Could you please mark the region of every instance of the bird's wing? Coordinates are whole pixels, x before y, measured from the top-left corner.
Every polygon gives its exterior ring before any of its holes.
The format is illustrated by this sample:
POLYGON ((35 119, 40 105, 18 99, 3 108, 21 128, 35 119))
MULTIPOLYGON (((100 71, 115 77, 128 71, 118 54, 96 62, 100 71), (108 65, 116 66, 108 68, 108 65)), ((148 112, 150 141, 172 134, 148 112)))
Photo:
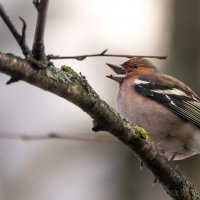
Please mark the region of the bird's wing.
POLYGON ((142 95, 147 96, 152 99, 156 101, 170 109, 177 114, 190 121, 197 125, 200 129, 200 98, 188 87, 183 83, 172 77, 165 74, 160 73, 157 73, 149 75, 144 75, 135 80, 135 82, 134 86, 136 91, 142 95))

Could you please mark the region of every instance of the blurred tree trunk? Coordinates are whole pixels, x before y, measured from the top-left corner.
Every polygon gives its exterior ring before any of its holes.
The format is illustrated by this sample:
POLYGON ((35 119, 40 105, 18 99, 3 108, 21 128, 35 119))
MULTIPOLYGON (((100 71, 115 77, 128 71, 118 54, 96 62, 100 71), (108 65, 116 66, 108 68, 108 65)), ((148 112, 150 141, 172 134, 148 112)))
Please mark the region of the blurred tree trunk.
POLYGON ((177 0, 172 2, 172 32, 171 45, 167 70, 171 71, 175 76, 185 82, 196 91, 196 92, 200 94, 200 87, 197 86, 200 85, 200 80, 199 76, 200 72, 200 17, 200 0, 190 0, 192 1, 184 0, 179 1, 177 0))
MULTIPOLYGON (((168 72, 189 85, 199 96, 200 94, 200 0, 190 0, 192 1, 185 0, 176 0, 172 2, 172 34, 170 50, 167 67, 168 72)), ((187 177, 197 186, 198 190, 200 190, 200 177, 199 173, 200 161, 200 156, 198 155, 181 162, 179 163, 185 172, 187 177)))

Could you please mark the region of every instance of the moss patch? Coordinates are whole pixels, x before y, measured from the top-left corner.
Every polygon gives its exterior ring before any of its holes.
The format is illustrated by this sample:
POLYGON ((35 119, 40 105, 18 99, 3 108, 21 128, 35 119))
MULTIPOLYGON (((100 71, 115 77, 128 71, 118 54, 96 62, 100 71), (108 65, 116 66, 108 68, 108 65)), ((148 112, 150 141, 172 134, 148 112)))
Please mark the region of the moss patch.
POLYGON ((136 135, 137 135, 143 139, 146 140, 148 139, 148 133, 145 131, 146 130, 140 127, 135 125, 133 127, 136 135))
POLYGON ((79 77, 79 74, 74 71, 71 67, 67 66, 63 65, 65 66, 61 66, 61 70, 67 73, 68 74, 70 74, 74 76, 79 77))

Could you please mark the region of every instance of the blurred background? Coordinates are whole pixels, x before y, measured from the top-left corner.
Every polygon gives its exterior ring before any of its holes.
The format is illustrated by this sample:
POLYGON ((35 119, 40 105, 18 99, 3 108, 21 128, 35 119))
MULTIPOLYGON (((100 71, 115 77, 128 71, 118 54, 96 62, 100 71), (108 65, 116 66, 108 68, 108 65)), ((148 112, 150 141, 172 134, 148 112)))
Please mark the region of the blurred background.
MULTIPOLYGON (((61 98, 23 82, 18 82, 7 86, 5 84, 9 77, 0 73, 0 134, 15 135, 19 134, 44 135, 53 132, 69 135, 95 138, 95 141, 85 142, 86 141, 57 140, 26 141, 16 140, 0 139, 0 199, 5 200, 84 200, 140 200, 159 199, 166 200, 171 199, 159 184, 152 186, 154 176, 145 166, 140 172, 138 158, 126 147, 119 142, 111 142, 106 133, 95 133, 91 132, 92 124, 91 119, 77 107, 61 98), (105 141, 97 140, 102 136, 105 141)), ((182 80, 194 89, 199 95, 200 53, 200 1, 196 0, 169 1, 161 0, 60 0, 54 1, 50 1, 45 37, 46 53, 60 55, 74 55, 94 53, 98 53, 108 48, 108 53, 146 55, 168 55, 168 60, 151 60, 164 71, 182 80)), ((105 101, 116 109, 116 97, 119 85, 105 77, 111 72, 104 63, 124 63, 125 58, 102 58, 89 58, 83 61, 69 60, 55 61, 56 66, 67 65, 86 76, 89 82, 105 101)), ((19 31, 22 25, 17 16, 23 17, 27 23, 27 42, 31 48, 32 44, 37 14, 31 1, 21 0, 0 0, 2 4, 19 31)), ((200 154, 186 160, 177 163, 185 174, 197 187, 200 192, 200 154)), ((21 51, 5 25, 0 18, 0 51, 13 53, 22 56, 21 51)))

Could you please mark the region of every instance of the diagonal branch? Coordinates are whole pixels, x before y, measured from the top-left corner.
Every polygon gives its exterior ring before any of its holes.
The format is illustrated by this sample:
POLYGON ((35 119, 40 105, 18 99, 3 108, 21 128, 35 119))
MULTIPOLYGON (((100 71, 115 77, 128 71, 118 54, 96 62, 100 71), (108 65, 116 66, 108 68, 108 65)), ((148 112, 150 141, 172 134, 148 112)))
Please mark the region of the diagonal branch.
POLYGON ((0 53, 0 72, 13 76, 20 76, 24 81, 62 97, 76 105, 89 115, 94 121, 94 126, 93 130, 97 131, 102 130, 109 132, 130 148, 134 152, 139 156, 159 180, 163 187, 172 198, 178 200, 199 200, 200 198, 194 185, 190 183, 182 173, 173 166, 147 138, 146 133, 140 127, 135 126, 125 119, 121 117, 118 113, 105 102, 99 98, 98 94, 93 90, 84 77, 79 75, 70 68, 68 67, 64 67, 60 70, 51 65, 49 67, 42 70, 36 70, 25 60, 9 54, 0 53))
POLYGON ((9 17, 6 13, 1 3, 0 4, 0 15, 3 20, 14 37, 19 45, 22 51, 26 58, 30 53, 30 52, 29 48, 26 43, 25 39, 26 25, 25 21, 21 18, 19 19, 21 20, 23 24, 22 31, 22 35, 19 34, 9 17))
POLYGON ((52 59, 75 59, 80 61, 85 59, 89 57, 123 57, 128 58, 139 57, 154 58, 161 59, 165 59, 168 57, 166 56, 157 56, 141 55, 134 55, 118 54, 107 54, 108 49, 106 49, 100 53, 93 54, 89 54, 72 56, 63 56, 49 55, 47 56, 49 60, 52 59))
POLYGON ((35 32, 33 45, 32 50, 33 58, 37 60, 41 60, 45 62, 46 62, 45 50, 44 43, 44 34, 46 22, 46 18, 47 14, 49 0, 34 0, 33 3, 35 6, 38 13, 37 21, 36 26, 35 32))

